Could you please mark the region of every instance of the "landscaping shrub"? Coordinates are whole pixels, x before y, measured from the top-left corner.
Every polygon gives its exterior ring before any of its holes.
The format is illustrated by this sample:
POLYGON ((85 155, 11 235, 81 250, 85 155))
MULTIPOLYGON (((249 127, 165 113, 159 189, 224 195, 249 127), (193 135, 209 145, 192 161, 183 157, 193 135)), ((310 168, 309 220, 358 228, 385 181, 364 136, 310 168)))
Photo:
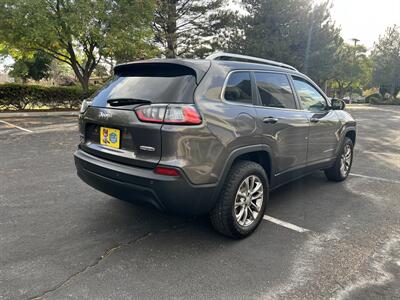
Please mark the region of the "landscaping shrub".
POLYGON ((78 109, 82 100, 86 98, 96 90, 92 89, 89 93, 85 94, 79 87, 51 87, 31 85, 21 84, 2 84, 0 87, 0 111, 13 110, 38 109, 78 109))
POLYGON ((400 99, 396 97, 397 98, 391 98, 388 102, 388 104, 393 105, 400 105, 400 99))
POLYGON ((383 96, 379 93, 373 93, 365 98, 365 102, 367 103, 374 104, 383 104, 384 102, 383 96))
POLYGON ((369 95, 371 96, 366 97, 366 103, 369 103, 375 105, 400 105, 400 99, 396 98, 393 97, 388 94, 387 94, 384 96, 383 97, 380 93, 377 93, 373 94, 369 95))

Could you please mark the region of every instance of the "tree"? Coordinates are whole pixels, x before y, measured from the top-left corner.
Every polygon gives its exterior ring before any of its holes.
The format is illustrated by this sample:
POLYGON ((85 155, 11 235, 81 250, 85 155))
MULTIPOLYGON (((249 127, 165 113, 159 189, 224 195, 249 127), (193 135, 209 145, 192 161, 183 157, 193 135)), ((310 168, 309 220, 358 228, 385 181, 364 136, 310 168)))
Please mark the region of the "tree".
POLYGON ((110 76, 110 75, 109 71, 105 65, 99 64, 95 69, 93 73, 96 76, 102 78, 106 78, 110 76))
POLYGON ((223 0, 157 0, 157 4, 153 24, 153 28, 156 42, 160 46, 162 54, 167 58, 184 57, 192 57, 197 56, 202 57, 207 53, 213 51, 213 39, 224 26, 224 22, 227 18, 228 13, 222 11, 223 4, 223 0))
POLYGON ((52 60, 51 56, 42 51, 38 51, 31 56, 32 57, 27 56, 17 59, 11 68, 10 75, 13 77, 22 79, 23 82, 26 82, 27 79, 32 79, 38 81, 44 78, 48 78, 50 74, 50 67, 52 60))
POLYGON ((50 68, 49 77, 55 84, 65 86, 75 85, 76 81, 73 70, 66 64, 58 60, 54 59, 53 60, 50 65, 50 68))
POLYGON ((394 97, 396 96, 400 89, 400 26, 395 25, 386 29, 385 34, 379 38, 379 42, 375 43, 371 56, 373 61, 373 80, 375 84, 385 87, 390 94, 394 97))
POLYGON ((333 66, 334 74, 332 78, 332 87, 337 90, 337 96, 342 99, 348 91, 355 89, 361 89, 369 83, 371 78, 371 62, 367 55, 367 48, 361 45, 355 45, 343 44, 338 50, 335 56, 335 62, 333 66))
POLYGON ((150 41, 151 35, 151 29, 150 24, 154 9, 154 1, 134 0, 38 0, 34 1, 28 0, 0 0, 0 37, 8 46, 28 51, 37 50, 42 50, 57 59, 71 66, 84 91, 88 91, 89 79, 94 69, 104 57, 113 57, 122 49, 127 48, 134 53, 140 53, 143 45, 150 41))
POLYGON ((322 87, 324 83, 331 79, 334 73, 335 55, 343 43, 343 40, 340 34, 340 29, 336 27, 334 23, 331 19, 330 10, 330 2, 327 1, 314 6, 311 12, 306 17, 308 22, 307 29, 308 27, 306 48, 304 56, 304 64, 299 67, 303 72, 312 78, 322 87))
POLYGON ((247 14, 238 17, 239 30, 236 30, 236 34, 230 40, 227 47, 229 51, 280 61, 290 64, 307 74, 321 84, 333 74, 331 68, 334 54, 342 42, 340 31, 331 20, 329 0, 313 6, 313 1, 309 0, 241 0, 247 14))

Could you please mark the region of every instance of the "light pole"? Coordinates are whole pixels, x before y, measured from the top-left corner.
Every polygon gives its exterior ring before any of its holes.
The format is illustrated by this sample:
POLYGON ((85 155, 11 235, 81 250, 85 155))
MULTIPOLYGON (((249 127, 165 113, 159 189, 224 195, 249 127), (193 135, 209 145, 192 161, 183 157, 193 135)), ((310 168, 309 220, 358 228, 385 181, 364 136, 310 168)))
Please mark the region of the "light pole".
POLYGON ((353 70, 356 58, 356 48, 357 44, 360 40, 356 38, 355 38, 350 39, 354 42, 354 47, 353 58, 351 71, 350 78, 351 82, 350 91, 350 102, 352 101, 353 87, 353 70))
POLYGON ((358 45, 357 44, 360 40, 356 38, 352 38, 354 39, 350 39, 354 42, 354 46, 358 45))

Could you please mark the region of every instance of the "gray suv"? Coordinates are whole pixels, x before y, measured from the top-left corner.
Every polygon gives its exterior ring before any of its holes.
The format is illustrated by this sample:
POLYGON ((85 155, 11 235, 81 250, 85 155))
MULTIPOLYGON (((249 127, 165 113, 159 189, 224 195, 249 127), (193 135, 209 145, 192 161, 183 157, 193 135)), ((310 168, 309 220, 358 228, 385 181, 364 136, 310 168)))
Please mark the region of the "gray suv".
POLYGON ((252 233, 262 220, 268 199, 269 191, 316 170, 323 170, 329 180, 342 181, 348 176, 352 163, 356 132, 356 122, 345 110, 342 100, 330 99, 307 77, 288 65, 258 58, 226 53, 217 53, 204 60, 179 60, 159 59, 123 64, 115 67, 113 76, 104 87, 89 99, 83 102, 79 120, 81 141, 75 155, 75 163, 79 177, 94 188, 117 198, 138 203, 150 204, 160 210, 181 214, 209 214, 213 226, 222 234, 236 238, 243 238, 252 233))

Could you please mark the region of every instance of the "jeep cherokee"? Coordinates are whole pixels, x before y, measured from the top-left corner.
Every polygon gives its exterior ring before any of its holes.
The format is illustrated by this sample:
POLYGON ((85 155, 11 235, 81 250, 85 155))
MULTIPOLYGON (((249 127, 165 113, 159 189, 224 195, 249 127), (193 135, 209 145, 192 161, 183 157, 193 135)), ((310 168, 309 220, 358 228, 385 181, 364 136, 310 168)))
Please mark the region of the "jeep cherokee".
POLYGON ((78 175, 85 182, 95 188, 114 197, 133 202, 150 204, 162 211, 184 214, 209 214, 213 226, 222 234, 236 238, 246 237, 254 231, 262 220, 268 199, 269 191, 316 170, 323 170, 329 180, 342 181, 348 176, 353 161, 353 149, 356 137, 356 123, 344 109, 344 102, 336 99, 329 99, 314 82, 291 66, 282 63, 251 57, 226 53, 217 53, 204 60, 155 59, 124 64, 115 67, 113 77, 95 95, 83 102, 79 117, 80 143, 74 156, 78 175))

